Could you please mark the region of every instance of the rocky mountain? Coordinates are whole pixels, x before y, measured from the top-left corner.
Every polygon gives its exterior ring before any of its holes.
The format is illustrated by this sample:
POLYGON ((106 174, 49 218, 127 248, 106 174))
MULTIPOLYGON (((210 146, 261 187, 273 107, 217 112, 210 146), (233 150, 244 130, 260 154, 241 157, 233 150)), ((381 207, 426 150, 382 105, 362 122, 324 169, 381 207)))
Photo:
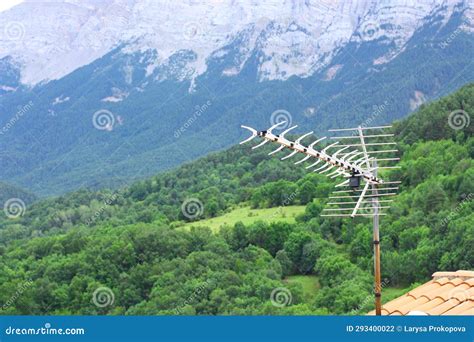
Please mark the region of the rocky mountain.
POLYGON ((177 2, 165 0, 155 1, 119 0, 87 1, 78 0, 44 1, 27 0, 26 2, 2 14, 1 29, 3 36, 0 41, 0 58, 12 55, 14 63, 20 67, 21 83, 31 85, 64 77, 80 67, 91 63, 121 44, 128 45, 122 51, 126 54, 149 51, 155 52, 145 65, 147 75, 152 75, 156 69, 168 63, 181 51, 189 51, 193 58, 184 62, 183 69, 171 74, 179 79, 187 78, 193 80, 207 71, 209 60, 227 55, 230 51, 225 47, 234 42, 239 41, 233 64, 223 71, 223 75, 229 76, 238 74, 255 50, 259 51, 258 77, 260 81, 278 79, 285 80, 294 75, 306 77, 330 64, 338 50, 351 43, 374 41, 382 37, 385 44, 393 44, 392 49, 372 61, 376 65, 385 64, 397 56, 414 33, 433 16, 441 16, 445 24, 455 11, 465 10, 466 22, 461 25, 463 30, 472 31, 472 10, 467 2, 430 0, 416 1, 399 0, 383 2, 373 0, 331 1, 247 1, 196 1, 192 0, 177 2), (20 20, 28 16, 31 20, 20 20))
POLYGON ((242 135, 239 126, 244 123, 264 127, 282 118, 318 132, 334 126, 388 122, 401 117, 428 101, 443 95, 474 79, 471 63, 474 49, 473 2, 464 0, 324 1, 194 1, 77 0, 41 1, 28 0, 0 14, 0 179, 31 189, 41 195, 70 191, 79 187, 117 186, 174 166, 235 143, 242 135))

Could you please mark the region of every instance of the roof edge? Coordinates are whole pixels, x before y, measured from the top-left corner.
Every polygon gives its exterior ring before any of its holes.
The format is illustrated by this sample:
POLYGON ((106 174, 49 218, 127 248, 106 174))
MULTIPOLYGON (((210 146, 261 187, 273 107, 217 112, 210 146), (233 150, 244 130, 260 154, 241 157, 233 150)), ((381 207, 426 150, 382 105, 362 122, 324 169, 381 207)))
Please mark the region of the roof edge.
POLYGON ((450 278, 448 279, 455 278, 461 278, 464 280, 471 278, 474 278, 474 271, 464 270, 457 270, 459 271, 451 272, 445 272, 441 271, 433 273, 432 276, 434 280, 436 280, 445 277, 450 278))

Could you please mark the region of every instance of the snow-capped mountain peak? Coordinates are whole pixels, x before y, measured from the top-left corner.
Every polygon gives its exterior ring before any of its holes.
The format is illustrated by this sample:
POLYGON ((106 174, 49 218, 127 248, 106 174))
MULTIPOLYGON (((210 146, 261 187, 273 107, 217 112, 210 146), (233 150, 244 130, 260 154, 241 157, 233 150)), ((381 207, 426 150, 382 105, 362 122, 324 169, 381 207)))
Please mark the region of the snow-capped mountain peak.
POLYGON ((422 26, 429 16, 436 13, 447 20, 455 10, 467 10, 465 30, 472 30, 472 10, 464 0, 423 0, 419 1, 397 0, 382 2, 374 0, 275 1, 271 0, 260 1, 190 0, 185 1, 89 0, 27 1, 0 14, 0 60, 10 55, 21 71, 21 82, 28 85, 60 78, 110 52, 113 48, 121 46, 124 54, 154 50, 156 54, 147 67, 147 73, 152 74, 156 68, 169 62, 170 58, 181 51, 191 51, 194 57, 186 62, 179 77, 193 79, 206 71, 209 59, 226 53, 226 47, 239 39, 238 55, 234 63, 224 71, 223 76, 231 76, 239 72, 249 57, 258 52, 259 60, 258 71, 260 80, 285 79, 293 75, 305 77, 329 65, 336 51, 348 43, 358 44, 378 40, 394 45, 389 54, 378 58, 374 63, 385 63, 395 56, 418 28, 422 26))

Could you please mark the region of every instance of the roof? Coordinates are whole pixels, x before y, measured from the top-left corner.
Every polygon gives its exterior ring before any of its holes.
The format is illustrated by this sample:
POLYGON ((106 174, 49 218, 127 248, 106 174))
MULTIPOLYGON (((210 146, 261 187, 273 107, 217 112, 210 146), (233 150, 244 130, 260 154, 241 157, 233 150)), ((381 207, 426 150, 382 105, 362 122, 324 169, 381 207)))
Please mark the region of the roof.
MULTIPOLYGON (((474 315, 474 271, 459 270, 455 272, 437 272, 432 275, 433 279, 402 296, 387 303, 382 306, 382 315, 474 315)), ((368 315, 374 315, 376 311, 370 311, 368 315)))

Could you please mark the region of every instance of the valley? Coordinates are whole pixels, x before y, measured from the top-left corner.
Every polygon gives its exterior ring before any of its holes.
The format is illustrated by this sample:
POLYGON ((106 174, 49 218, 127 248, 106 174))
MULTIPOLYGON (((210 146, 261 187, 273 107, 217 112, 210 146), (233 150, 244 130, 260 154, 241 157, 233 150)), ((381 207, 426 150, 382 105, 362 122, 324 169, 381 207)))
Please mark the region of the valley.
MULTIPOLYGON (((1 314, 32 315, 315 315, 365 314, 373 309, 371 223, 364 218, 346 219, 320 217, 334 184, 332 179, 267 155, 273 148, 269 146, 248 153, 249 146, 234 146, 226 150, 214 153, 171 170, 117 189, 79 190, 59 196, 27 202, 21 215, 8 215, 8 211, 0 213, 0 303, 11 303, 1 308, 1 314), (97 291, 105 291, 109 300, 103 305, 96 305, 93 300, 97 291)), ((424 106, 405 119, 395 122, 393 128, 400 152, 400 170, 386 170, 401 179, 400 192, 387 215, 381 221, 383 300, 387 301, 428 280, 438 270, 474 269, 474 204, 471 196, 474 192, 473 138, 474 84, 469 84, 449 95, 424 106), (453 120, 453 113, 461 113, 464 120, 453 120)))

